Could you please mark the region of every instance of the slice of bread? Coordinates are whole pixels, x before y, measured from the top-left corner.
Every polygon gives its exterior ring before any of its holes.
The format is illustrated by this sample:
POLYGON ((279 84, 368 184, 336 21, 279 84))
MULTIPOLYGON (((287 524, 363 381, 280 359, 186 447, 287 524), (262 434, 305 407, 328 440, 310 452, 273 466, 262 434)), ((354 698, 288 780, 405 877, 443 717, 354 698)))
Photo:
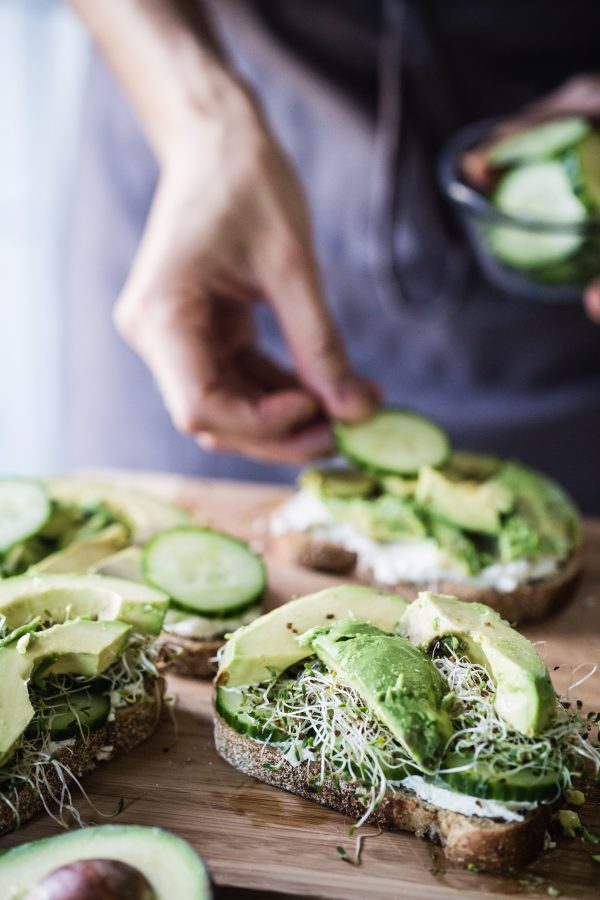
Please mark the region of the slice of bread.
POLYGON ((209 679, 215 675, 217 668, 215 657, 219 649, 225 642, 225 638, 217 638, 210 640, 187 638, 172 634, 163 632, 158 640, 163 647, 165 652, 161 666, 161 670, 178 676, 202 679, 209 679))
MULTIPOLYGON (((441 846, 448 860, 462 865, 472 865, 482 870, 495 871, 520 868, 543 852, 546 832, 553 810, 548 806, 541 806, 526 815, 522 821, 507 822, 462 814, 441 809, 404 790, 390 791, 381 806, 369 819, 370 823, 386 829, 410 831, 441 846)), ((266 783, 320 803, 358 821, 366 808, 350 785, 340 789, 327 785, 318 789, 311 783, 320 768, 304 763, 294 768, 275 747, 264 744, 236 732, 215 712, 214 731, 216 749, 222 758, 243 773, 266 783)))
MULTIPOLYGON (((545 617, 571 596, 581 576, 583 557, 582 548, 577 548, 553 576, 547 578, 526 582, 507 592, 446 579, 415 582, 402 581, 394 585, 384 584, 366 576, 358 576, 361 582, 384 590, 393 591, 411 600, 421 591, 428 590, 456 596, 465 601, 477 601, 488 605, 511 623, 516 624, 545 617)), ((270 539, 270 547, 276 555, 303 567, 332 574, 354 575, 358 565, 357 555, 334 543, 314 538, 308 534, 291 532, 270 539)))
MULTIPOLYGON (((162 678, 146 681, 146 700, 118 709, 113 721, 109 721, 101 728, 86 735, 85 739, 78 739, 73 744, 58 749, 53 758, 61 763, 77 778, 90 773, 102 762, 111 760, 120 754, 127 752, 150 736, 157 726, 162 706, 165 684, 162 678)), ((63 768, 61 778, 54 767, 46 766, 45 778, 37 790, 28 782, 6 793, 13 809, 6 803, 0 801, 0 835, 10 832, 44 809, 45 804, 53 805, 56 798, 60 796, 63 784, 73 781, 63 768)))

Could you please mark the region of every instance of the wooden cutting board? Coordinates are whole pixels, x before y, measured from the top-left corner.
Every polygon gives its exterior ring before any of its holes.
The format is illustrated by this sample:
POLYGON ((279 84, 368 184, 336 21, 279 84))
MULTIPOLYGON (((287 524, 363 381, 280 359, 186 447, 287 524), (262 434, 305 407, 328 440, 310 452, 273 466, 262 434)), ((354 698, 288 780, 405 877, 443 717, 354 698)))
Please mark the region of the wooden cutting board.
MULTIPOLYGON (((210 685, 172 678, 169 691, 177 697, 175 724, 166 716, 153 737, 126 757, 104 766, 86 780, 85 785, 94 803, 105 813, 112 812, 122 797, 126 805, 116 821, 166 827, 187 839, 205 859, 215 882, 231 897, 240 896, 243 889, 254 889, 261 897, 273 892, 295 896, 355 900, 387 898, 443 898, 522 895, 548 898, 548 887, 559 890, 562 897, 591 898, 600 896, 600 865, 590 859, 600 848, 566 839, 518 876, 488 876, 445 865, 441 851, 411 835, 385 833, 364 829, 371 836, 364 842, 361 865, 357 867, 341 861, 335 847, 342 846, 352 855, 355 841, 347 835, 350 822, 337 813, 242 776, 217 756, 212 742, 210 685)), ((113 477, 148 488, 191 509, 203 521, 249 539, 260 549, 267 515, 288 493, 287 489, 228 482, 210 482, 170 476, 117 474, 113 477)), ((571 672, 575 663, 600 663, 600 520, 586 525, 587 572, 574 601, 546 623, 524 629, 532 640, 545 642, 541 650, 561 691, 580 676, 571 672)), ((268 559, 270 579, 269 606, 334 583, 335 579, 307 572, 268 559)), ((40 816, 20 831, 0 840, 0 849, 57 832, 57 825, 40 816)), ((600 791, 594 790, 581 812, 588 829, 600 833, 600 791)), ((600 709, 600 673, 577 691, 585 701, 600 709)), ((103 820, 90 809, 85 819, 97 823, 103 820)))

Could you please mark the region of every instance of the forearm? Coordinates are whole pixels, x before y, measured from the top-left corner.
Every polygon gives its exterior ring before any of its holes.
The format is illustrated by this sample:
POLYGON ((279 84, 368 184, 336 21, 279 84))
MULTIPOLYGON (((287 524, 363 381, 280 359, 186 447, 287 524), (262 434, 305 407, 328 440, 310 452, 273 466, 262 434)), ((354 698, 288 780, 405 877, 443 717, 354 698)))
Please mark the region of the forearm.
POLYGON ((192 0, 70 0, 71 5, 80 15, 128 94, 157 157, 162 160, 179 141, 189 137, 190 128, 201 127, 231 111, 234 116, 247 100, 244 90, 226 64, 209 25, 198 4, 192 0))

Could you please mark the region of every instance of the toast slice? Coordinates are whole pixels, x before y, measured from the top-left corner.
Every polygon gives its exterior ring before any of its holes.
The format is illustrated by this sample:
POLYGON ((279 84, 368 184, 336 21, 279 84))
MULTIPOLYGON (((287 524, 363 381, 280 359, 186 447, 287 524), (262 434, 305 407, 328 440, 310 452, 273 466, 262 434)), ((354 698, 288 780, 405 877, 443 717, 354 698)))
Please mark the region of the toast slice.
POLYGON ((146 679, 145 699, 130 706, 118 709, 113 720, 106 722, 104 726, 87 734, 73 743, 60 747, 52 756, 61 766, 45 766, 43 776, 35 785, 30 782, 24 783, 6 793, 9 803, 0 802, 0 836, 14 830, 48 806, 53 806, 61 795, 65 785, 91 772, 102 762, 111 760, 141 743, 154 732, 160 716, 165 686, 163 678, 146 679))
POLYGON ((215 658, 218 651, 225 643, 224 637, 208 640, 189 638, 163 632, 158 641, 165 651, 160 667, 162 671, 182 677, 201 679, 210 679, 215 675, 217 668, 215 658))
POLYGON ((550 614, 571 596, 581 576, 583 560, 582 547, 577 547, 556 573, 549 577, 520 584, 514 590, 506 592, 448 579, 415 582, 401 581, 394 585, 382 584, 360 570, 359 561, 356 554, 333 542, 315 538, 307 533, 289 532, 270 538, 269 545, 275 555, 302 567, 331 574, 357 576, 360 582, 381 589, 398 593, 410 600, 415 599, 419 591, 428 590, 456 596, 463 600, 480 602, 489 606, 513 624, 540 619, 550 614))
MULTIPOLYGON (((539 855, 544 848, 546 830, 552 815, 552 807, 541 806, 526 814, 522 821, 506 822, 447 811, 422 800, 407 790, 400 789, 387 792, 385 800, 368 821, 387 830, 411 832, 440 846, 449 861, 466 866, 471 864, 482 870, 495 871, 521 867, 539 855)), ((339 788, 327 784, 317 790, 312 783, 319 769, 305 762, 296 767, 287 762, 278 749, 235 731, 215 711, 214 732, 216 749, 222 758, 240 771, 267 784, 286 790, 331 808, 352 819, 360 819, 366 808, 351 787, 339 788)))

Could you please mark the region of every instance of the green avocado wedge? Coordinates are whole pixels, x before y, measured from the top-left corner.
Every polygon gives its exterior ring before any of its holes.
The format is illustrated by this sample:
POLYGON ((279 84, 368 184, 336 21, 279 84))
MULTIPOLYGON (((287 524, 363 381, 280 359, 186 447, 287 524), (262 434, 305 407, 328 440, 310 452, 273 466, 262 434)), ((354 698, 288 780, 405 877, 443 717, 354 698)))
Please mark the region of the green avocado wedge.
POLYGON ((35 671, 43 667, 44 674, 77 674, 93 677, 102 673, 120 656, 126 647, 132 627, 122 622, 112 621, 95 622, 81 619, 76 619, 61 625, 55 625, 43 631, 24 634, 17 641, 6 646, 0 650, 0 766, 12 756, 14 747, 34 716, 34 710, 29 698, 28 683, 35 671))
POLYGON ((372 625, 348 619, 316 628, 299 638, 300 645, 310 647, 321 661, 344 683, 356 690, 375 717, 384 723, 423 771, 433 773, 440 762, 448 739, 452 731, 449 715, 442 703, 446 692, 441 676, 424 652, 399 635, 389 635, 372 625))
POLYGON ((312 628, 350 617, 370 623, 387 632, 393 632, 409 603, 399 596, 356 585, 341 585, 293 600, 275 609, 236 631, 227 642, 217 676, 217 684, 229 687, 256 684, 269 680, 297 662, 312 655, 312 648, 298 644, 296 638, 312 628))
POLYGON ((456 635, 464 645, 463 653, 469 660, 486 668, 495 683, 496 691, 495 707, 498 714, 515 730, 527 736, 534 736, 543 731, 555 715, 556 701, 554 689, 546 666, 529 641, 507 623, 494 611, 482 604, 463 602, 451 596, 422 592, 407 610, 400 626, 400 631, 413 643, 425 650, 444 636, 456 635))
POLYGON ((97 504, 104 504, 121 520, 125 522, 131 532, 131 539, 135 544, 142 545, 158 532, 181 525, 190 525, 195 523, 193 516, 184 510, 155 496, 133 488, 105 482, 76 477, 53 477, 44 482, 51 498, 59 503, 93 507, 97 504))
POLYGON ((152 892, 150 900, 211 900, 212 895, 209 878, 203 862, 186 841, 162 829, 131 825, 106 825, 76 830, 24 844, 6 851, 0 857, 0 879, 3 900, 22 900, 55 870, 87 860, 112 860, 131 866, 145 877, 152 892))
POLYGON ((34 577, 24 575, 0 581, 0 613, 4 618, 6 626, 12 630, 39 616, 56 623, 64 622, 68 618, 82 616, 96 618, 100 620, 119 620, 132 626, 137 632, 145 634, 159 634, 170 602, 167 595, 149 586, 121 579, 105 577, 98 575, 77 576, 67 575, 42 575, 34 577))

